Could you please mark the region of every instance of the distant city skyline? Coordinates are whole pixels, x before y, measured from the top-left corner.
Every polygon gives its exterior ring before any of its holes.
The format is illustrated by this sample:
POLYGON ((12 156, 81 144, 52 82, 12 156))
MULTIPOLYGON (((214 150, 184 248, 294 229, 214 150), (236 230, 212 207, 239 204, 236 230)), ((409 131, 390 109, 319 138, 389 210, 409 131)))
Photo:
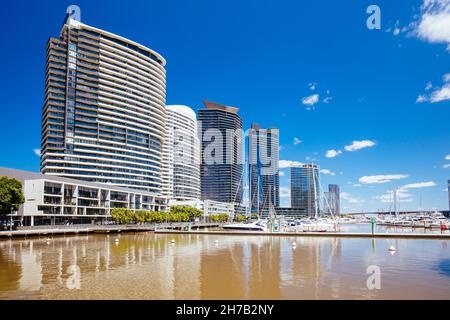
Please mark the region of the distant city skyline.
MULTIPOLYGON (((244 130, 253 122, 280 129, 280 205, 289 206, 289 168, 300 163, 317 163, 321 166, 322 185, 338 184, 341 192, 341 212, 389 210, 393 188, 400 189, 397 194, 401 210, 430 209, 448 209, 448 180, 450 176, 450 131, 447 126, 450 115, 450 98, 449 39, 436 28, 439 24, 437 13, 444 12, 449 3, 439 0, 431 8, 421 0, 404 3, 381 1, 382 30, 368 30, 365 25, 367 4, 350 2, 328 3, 325 8, 322 2, 298 4, 295 0, 278 3, 242 2, 211 3, 204 1, 189 3, 178 1, 151 4, 145 1, 131 1, 119 6, 113 3, 78 1, 83 22, 146 45, 162 54, 167 61, 167 104, 183 104, 197 110, 204 99, 239 107, 244 130), (233 15, 233 24, 217 24, 218 18, 233 15), (424 25, 421 18, 432 15, 432 24, 424 25), (255 17, 250 25, 247 18, 255 17)), ((63 14, 70 3, 28 3, 26 11, 21 3, 6 3, 0 15, 3 24, 2 35, 9 48, 0 53, 4 71, 1 127, 3 152, 0 156, 0 166, 39 172, 40 138, 40 120, 44 99, 46 42, 50 36, 59 34, 63 14)))

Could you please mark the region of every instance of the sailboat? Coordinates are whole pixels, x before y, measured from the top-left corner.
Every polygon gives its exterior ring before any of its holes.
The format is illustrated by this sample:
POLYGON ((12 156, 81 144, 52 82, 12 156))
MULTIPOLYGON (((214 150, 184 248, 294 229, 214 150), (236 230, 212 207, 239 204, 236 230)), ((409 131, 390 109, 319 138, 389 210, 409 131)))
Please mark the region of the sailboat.
MULTIPOLYGON (((305 218, 300 220, 298 225, 289 228, 290 231, 297 232, 331 232, 336 231, 337 227, 337 222, 326 197, 325 198, 326 205, 331 215, 331 218, 322 217, 319 211, 320 196, 322 188, 321 189, 320 179, 317 179, 319 185, 317 187, 316 180, 316 176, 313 176, 313 185, 315 196, 314 202, 315 212, 314 217, 305 218)), ((318 174, 314 169, 313 174, 318 174)))

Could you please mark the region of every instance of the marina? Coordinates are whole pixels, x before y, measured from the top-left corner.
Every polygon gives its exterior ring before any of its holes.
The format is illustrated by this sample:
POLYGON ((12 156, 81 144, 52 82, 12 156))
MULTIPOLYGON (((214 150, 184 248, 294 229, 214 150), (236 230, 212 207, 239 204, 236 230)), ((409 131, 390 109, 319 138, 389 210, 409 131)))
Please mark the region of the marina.
POLYGON ((48 242, 46 238, 0 240, 0 299, 217 299, 447 299, 450 295, 450 240, 442 239, 437 240, 390 238, 363 238, 308 236, 283 236, 195 233, 185 234, 177 233, 167 234, 143 232, 112 235, 100 234, 52 237, 48 242), (367 269, 374 264, 381 269, 381 289, 369 290, 366 284, 368 276, 367 269))

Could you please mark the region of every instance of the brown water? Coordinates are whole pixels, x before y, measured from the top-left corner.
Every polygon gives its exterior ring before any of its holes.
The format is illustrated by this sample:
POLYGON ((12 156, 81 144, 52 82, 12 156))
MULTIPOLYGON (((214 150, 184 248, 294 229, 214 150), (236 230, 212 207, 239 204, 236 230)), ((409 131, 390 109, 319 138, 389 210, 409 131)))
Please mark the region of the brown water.
POLYGON ((51 238, 47 244, 46 238, 0 241, 0 299, 411 299, 450 299, 450 240, 355 239, 345 238, 189 235, 157 235, 150 233, 115 235, 94 235, 51 238), (381 289, 368 290, 366 283, 369 276, 366 271, 370 265, 379 266, 381 273, 381 289), (387 249, 393 245, 398 250, 392 255, 387 249), (294 240, 298 246, 293 248, 294 240))

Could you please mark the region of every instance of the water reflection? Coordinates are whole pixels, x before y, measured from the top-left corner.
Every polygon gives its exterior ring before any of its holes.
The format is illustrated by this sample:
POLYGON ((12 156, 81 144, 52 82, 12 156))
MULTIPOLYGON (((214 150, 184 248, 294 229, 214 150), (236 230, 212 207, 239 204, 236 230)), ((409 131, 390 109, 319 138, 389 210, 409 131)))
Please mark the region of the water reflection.
POLYGON ((0 299, 7 299, 175 299, 347 299, 450 298, 450 255, 447 241, 431 240, 363 239, 249 236, 179 235, 156 235, 149 233, 116 235, 96 235, 69 237, 57 237, 50 239, 14 240, 0 241, 0 299), (371 265, 380 266, 382 278, 380 290, 368 290, 366 268, 371 265), (393 245, 398 249, 393 257, 387 249, 393 245))

